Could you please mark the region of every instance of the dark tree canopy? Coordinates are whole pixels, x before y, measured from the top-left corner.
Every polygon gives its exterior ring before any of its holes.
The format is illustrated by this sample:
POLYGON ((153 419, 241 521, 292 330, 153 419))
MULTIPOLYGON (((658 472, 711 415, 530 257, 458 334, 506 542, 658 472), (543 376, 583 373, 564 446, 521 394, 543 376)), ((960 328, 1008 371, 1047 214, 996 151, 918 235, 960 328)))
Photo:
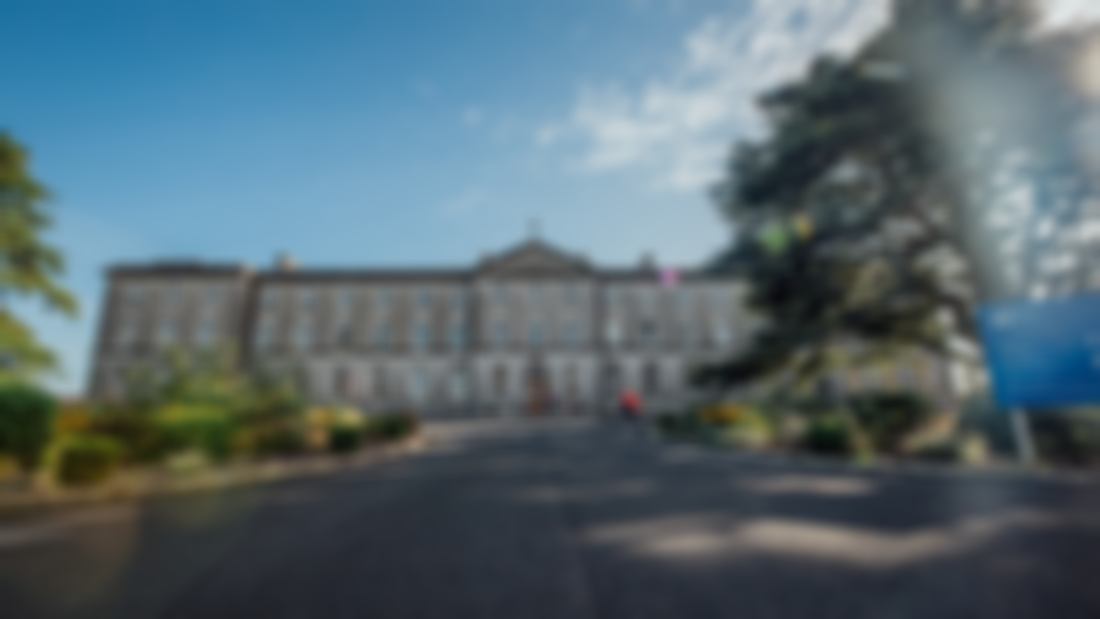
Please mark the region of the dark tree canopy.
MULTIPOLYGON (((735 273, 748 281, 748 305, 766 320, 746 351, 699 374, 704 384, 735 385, 782 373, 806 381, 828 373, 830 368, 885 357, 916 348, 954 356, 972 353, 976 335, 974 312, 978 300, 1005 296, 1016 289, 1005 283, 1012 274, 981 234, 990 235, 974 215, 1010 203, 993 189, 1006 157, 1019 156, 1031 160, 1028 168, 1013 178, 1034 188, 1058 188, 1042 202, 1065 206, 1059 229, 1071 229, 1092 186, 1074 150, 1078 122, 1087 110, 1062 68, 1078 45, 1034 36, 1034 5, 1019 1, 920 0, 898 2, 893 24, 875 36, 851 59, 820 58, 803 79, 765 94, 759 101, 772 129, 765 141, 735 147, 726 180, 714 190, 718 204, 739 235, 736 244, 716 261, 715 268, 735 273), (985 143, 987 155, 975 161, 973 147, 985 143)), ((1034 265, 1021 258, 1018 279, 1037 282, 1034 265)), ((1038 246, 1024 250, 1025 258, 1042 254, 1038 246)))

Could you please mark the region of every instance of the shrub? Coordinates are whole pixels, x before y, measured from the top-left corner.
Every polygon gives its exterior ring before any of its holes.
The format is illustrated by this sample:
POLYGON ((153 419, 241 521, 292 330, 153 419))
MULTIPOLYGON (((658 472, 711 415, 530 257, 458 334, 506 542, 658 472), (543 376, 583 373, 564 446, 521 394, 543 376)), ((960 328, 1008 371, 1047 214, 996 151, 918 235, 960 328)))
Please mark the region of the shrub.
POLYGON ((113 439, 125 447, 126 462, 132 464, 147 464, 160 459, 167 451, 167 442, 163 432, 152 414, 138 411, 116 409, 103 411, 94 416, 89 433, 113 439))
POLYGON ((888 392, 884 391, 860 394, 852 397, 849 402, 852 410, 860 426, 874 445, 876 449, 892 453, 898 452, 909 435, 923 426, 931 416, 932 410, 927 400, 917 394, 909 392, 888 392))
POLYGON ((21 475, 21 467, 15 459, 8 456, 0 455, 0 485, 16 479, 21 475))
POLYGON ((772 444, 774 437, 774 433, 769 425, 750 425, 746 424, 728 427, 719 430, 719 436, 725 442, 735 447, 746 448, 759 448, 766 447, 772 444))
POLYGON ((704 426, 698 416, 690 413, 673 413, 663 413, 656 416, 655 422, 659 430, 671 434, 690 434, 698 431, 704 426))
POLYGON ((333 409, 321 407, 316 407, 306 411, 306 420, 311 426, 328 428, 333 424, 337 416, 337 412, 333 409))
POLYGON ((119 442, 107 437, 91 435, 75 435, 61 440, 56 456, 56 473, 58 481, 67 486, 87 486, 102 483, 110 479, 121 466, 124 460, 124 448, 119 442))
POLYGON ((811 452, 830 455, 850 455, 856 452, 857 442, 854 429, 851 423, 841 415, 836 414, 816 415, 810 422, 803 439, 804 448, 811 452))
POLYGON ((721 404, 704 409, 702 413, 702 419, 707 423, 714 425, 729 425, 738 424, 753 412, 740 406, 729 404, 721 404))
POLYGON ((306 440, 300 428, 283 425, 278 425, 261 432, 256 446, 258 454, 266 456, 277 456, 284 457, 302 455, 307 449, 306 440))
POLYGON ((0 453, 6 453, 15 458, 24 470, 31 470, 37 466, 46 447, 50 441, 54 418, 57 408, 57 402, 46 392, 30 385, 19 383, 0 384, 0 453))
POLYGON ((1037 448, 1042 456, 1062 464, 1077 465, 1089 464, 1100 460, 1100 419, 1095 414, 1083 413, 1066 413, 1048 412, 1033 415, 1030 420, 1032 430, 1037 448))
POLYGON ((341 425, 333 428, 330 432, 329 449, 334 453, 341 454, 345 454, 354 452, 361 448, 366 438, 364 428, 351 425, 341 425))
POLYGON ((415 416, 409 413, 396 413, 383 415, 367 419, 364 430, 365 436, 372 440, 394 440, 406 437, 416 433, 419 428, 419 421, 415 416))
POLYGON ((291 420, 277 420, 273 421, 251 423, 240 429, 236 436, 235 453, 258 457, 289 457, 301 455, 308 450, 305 432, 302 425, 291 420))
POLYGON ((64 436, 91 432, 95 419, 95 412, 88 406, 83 404, 69 403, 62 406, 54 418, 53 429, 54 436, 64 436))
POLYGON ((164 451, 170 453, 185 451, 200 451, 213 460, 221 460, 227 458, 232 453, 235 431, 233 419, 217 407, 189 406, 173 406, 160 411, 156 417, 156 424, 159 431, 164 451))

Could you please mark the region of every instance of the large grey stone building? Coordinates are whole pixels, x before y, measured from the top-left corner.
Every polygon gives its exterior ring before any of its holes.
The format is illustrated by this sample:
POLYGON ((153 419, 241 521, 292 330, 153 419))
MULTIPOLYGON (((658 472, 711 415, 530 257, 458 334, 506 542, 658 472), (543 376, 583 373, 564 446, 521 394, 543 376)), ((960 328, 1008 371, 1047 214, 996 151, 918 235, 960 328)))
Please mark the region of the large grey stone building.
MULTIPOLYGON (((468 412, 516 414, 531 410, 578 412, 607 408, 625 387, 638 391, 654 407, 673 405, 688 396, 686 374, 693 365, 727 354, 744 342, 754 323, 742 309, 740 285, 736 281, 687 270, 671 275, 644 261, 634 268, 604 268, 535 238, 499 255, 486 257, 469 269, 299 269, 285 258, 272 269, 254 272, 245 268, 181 262, 111 268, 91 377, 91 394, 105 398, 120 393, 130 369, 152 362, 163 348, 198 350, 227 344, 246 367, 296 368, 308 395, 316 401, 350 403, 369 409, 411 408, 429 415, 468 412)), ((926 364, 897 377, 933 392, 945 382, 941 372, 926 364)))

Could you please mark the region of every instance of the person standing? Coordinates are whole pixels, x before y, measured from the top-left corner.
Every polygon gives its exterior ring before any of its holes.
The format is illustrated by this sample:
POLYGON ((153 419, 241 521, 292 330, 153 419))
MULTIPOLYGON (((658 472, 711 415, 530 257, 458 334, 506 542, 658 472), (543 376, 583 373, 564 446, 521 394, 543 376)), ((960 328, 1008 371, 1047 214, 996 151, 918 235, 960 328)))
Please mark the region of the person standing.
POLYGON ((627 389, 623 392, 620 401, 620 409, 622 414, 625 419, 632 420, 640 419, 642 411, 642 401, 640 396, 635 391, 627 389))

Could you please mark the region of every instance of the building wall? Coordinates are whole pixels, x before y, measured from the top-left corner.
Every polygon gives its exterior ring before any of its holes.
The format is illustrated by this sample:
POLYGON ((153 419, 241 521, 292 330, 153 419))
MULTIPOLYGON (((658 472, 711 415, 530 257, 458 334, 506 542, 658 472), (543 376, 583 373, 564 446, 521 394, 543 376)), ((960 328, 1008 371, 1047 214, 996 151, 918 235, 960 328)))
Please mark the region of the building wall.
MULTIPOLYGON (((97 396, 113 396, 123 388, 123 376, 136 368, 152 366, 159 351, 172 346, 198 352, 226 342, 245 368, 297 370, 309 396, 317 401, 354 403, 369 409, 409 408, 428 414, 466 414, 472 412, 523 413, 536 404, 560 411, 591 411, 612 407, 623 389, 637 390, 654 409, 678 406, 690 395, 685 379, 691 366, 726 356, 747 342, 758 322, 744 312, 739 282, 687 273, 677 287, 663 286, 653 269, 600 270, 553 251, 532 245, 469 270, 415 271, 292 271, 281 269, 252 273, 233 267, 157 266, 119 268, 111 273, 95 356, 91 393, 97 396)), ((932 393, 943 393, 942 371, 935 364, 922 384, 932 393)), ((847 389, 871 380, 890 385, 890 376, 873 379, 855 373, 840 378, 847 389)))

